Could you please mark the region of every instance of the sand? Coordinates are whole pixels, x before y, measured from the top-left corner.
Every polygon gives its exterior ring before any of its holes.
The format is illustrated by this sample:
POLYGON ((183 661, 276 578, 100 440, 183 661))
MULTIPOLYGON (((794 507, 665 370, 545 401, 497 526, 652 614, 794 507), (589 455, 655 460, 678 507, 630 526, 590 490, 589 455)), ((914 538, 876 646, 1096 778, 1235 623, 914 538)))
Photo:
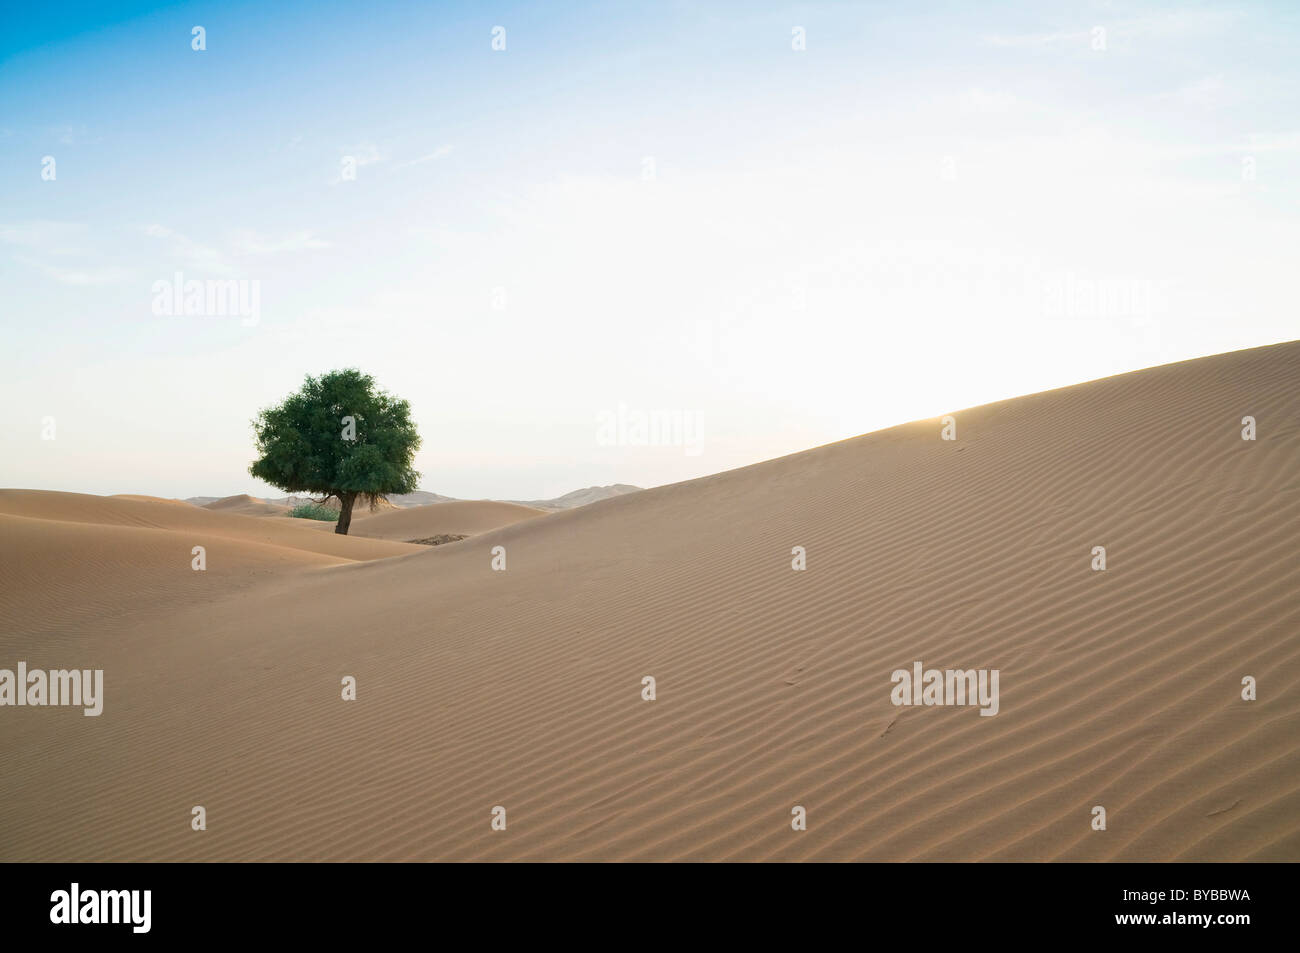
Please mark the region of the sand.
MULTIPOLYGON (((513 503, 483 500, 437 503, 370 514, 363 506, 355 515, 348 534, 360 537, 398 541, 407 541, 445 535, 474 536, 528 519, 546 515, 544 510, 513 503)), ((320 527, 332 531, 333 524, 320 523, 320 527)))
POLYGON ((940 420, 919 421, 750 467, 511 523, 448 546, 414 547, 169 504, 31 491, 0 492, 0 666, 104 668, 104 714, 88 719, 78 709, 0 708, 0 860, 1300 860, 1300 424, 1300 342, 1166 366, 954 413, 958 440, 940 440, 940 420), (894 707, 889 675, 913 664, 1000 670, 1000 713, 984 718, 972 707, 894 707), (211 540, 208 574, 190 570, 189 542, 211 540), (1242 676, 1258 678, 1258 700, 1240 699, 1242 676), (192 806, 206 807, 207 831, 190 830, 192 806), (1245 414, 1258 419, 1258 440, 1239 438, 1245 414), (807 570, 791 570, 791 547, 807 547, 807 570), (357 701, 340 699, 342 677, 357 678, 357 701), (791 830, 793 806, 807 808, 807 831, 791 830), (1090 569, 1095 545, 1107 547, 1107 570, 1090 569), (1107 830, 1091 829, 1093 806, 1107 808, 1107 830), (491 810, 506 807, 507 830, 491 830, 491 810), (642 701, 642 677, 657 679, 657 699, 642 701), (507 570, 492 570, 493 548, 505 547, 507 570))
POLYGON ((263 499, 245 494, 240 494, 219 499, 203 505, 203 509, 249 516, 287 516, 291 508, 287 505, 269 502, 263 499))

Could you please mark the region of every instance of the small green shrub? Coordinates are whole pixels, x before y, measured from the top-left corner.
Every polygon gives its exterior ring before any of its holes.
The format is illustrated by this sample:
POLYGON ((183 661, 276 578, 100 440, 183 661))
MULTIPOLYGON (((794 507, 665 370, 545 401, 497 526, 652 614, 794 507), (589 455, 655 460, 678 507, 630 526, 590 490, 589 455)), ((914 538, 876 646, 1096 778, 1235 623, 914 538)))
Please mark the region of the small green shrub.
POLYGON ((337 521, 339 515, 338 511, 317 503, 304 503, 296 506, 287 514, 291 517, 333 522, 337 521))

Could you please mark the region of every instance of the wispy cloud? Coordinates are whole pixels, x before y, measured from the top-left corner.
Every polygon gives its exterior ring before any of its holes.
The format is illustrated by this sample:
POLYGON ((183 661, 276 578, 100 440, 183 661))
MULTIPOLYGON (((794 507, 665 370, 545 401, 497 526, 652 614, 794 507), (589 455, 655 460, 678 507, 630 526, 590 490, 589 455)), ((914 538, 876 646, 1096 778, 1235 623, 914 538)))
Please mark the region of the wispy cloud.
POLYGON ((23 250, 12 257, 15 262, 38 271, 50 278, 64 284, 75 285, 103 284, 121 280, 125 274, 121 269, 100 267, 79 269, 46 263, 48 258, 64 259, 85 255, 82 243, 89 232, 88 225, 81 223, 36 220, 19 223, 0 223, 0 242, 23 250))
POLYGON ((344 150, 345 154, 354 157, 359 167, 383 161, 388 157, 376 144, 367 141, 350 150, 344 150))
POLYGON ((274 154, 282 150, 288 151, 297 148, 303 141, 303 136, 300 134, 292 136, 287 142, 273 144, 268 153, 274 154))
POLYGON ((1018 102, 1017 97, 1011 93, 999 91, 993 91, 977 88, 971 88, 962 92, 959 98, 962 107, 965 111, 984 114, 993 113, 1005 113, 1015 108, 1018 102))
POLYGON ((77 252, 77 246, 87 233, 87 224, 41 220, 36 220, 20 223, 0 224, 0 242, 16 245, 50 254, 71 254, 77 252))
POLYGON ((232 243, 237 254, 250 256, 275 254, 329 248, 333 243, 317 237, 310 231, 301 231, 281 237, 269 237, 253 231, 246 230, 236 234, 232 243))
POLYGON ((1185 85, 1176 90, 1158 95, 1156 98, 1161 101, 1174 102, 1186 107, 1204 109, 1214 108, 1223 105, 1228 97, 1222 73, 1211 76, 1207 76, 1185 85))
POLYGON ((169 227, 156 223, 145 226, 144 235, 167 242, 170 248, 173 258, 186 266, 212 273, 229 274, 234 273, 224 254, 219 250, 195 241, 169 227))
POLYGON ((59 128, 57 132, 58 142, 63 145, 74 146, 96 144, 102 142, 102 136, 92 136, 84 124, 77 125, 66 125, 59 128))
POLYGON ((16 255, 15 261, 39 271, 48 277, 63 284, 78 286, 108 284, 124 280, 127 275, 123 269, 112 267, 101 267, 90 269, 63 268, 51 265, 23 255, 16 255))
POLYGON ((396 168, 403 168, 422 164, 441 159, 445 157, 451 153, 453 146, 446 144, 438 147, 432 152, 414 159, 409 160, 398 164, 396 168))
POLYGON ((1254 133, 1230 141, 1163 147, 1153 150, 1152 155, 1160 160, 1179 160, 1201 158, 1209 156, 1276 154, 1291 154, 1300 153, 1300 130, 1284 133, 1254 133))
POLYGON ((1300 130, 1285 133, 1251 134, 1245 147, 1256 152, 1281 152, 1285 153, 1300 152, 1300 130))
POLYGON ((1232 10, 1185 10, 1114 20, 1101 17, 1085 28, 1011 34, 988 34, 981 38, 986 45, 1026 49, 1041 49, 1064 48, 1077 45, 1086 49, 1092 38, 1092 30, 1097 27, 1103 27, 1109 40, 1128 41, 1144 37, 1170 37, 1221 32, 1242 18, 1242 13, 1232 10))
POLYGON ((986 45, 1006 47, 1038 49, 1063 46, 1076 42, 1085 42, 1089 35, 1087 30, 1079 31, 1058 31, 1022 34, 993 34, 984 36, 983 41, 986 45))
POLYGON ((364 142, 352 148, 345 148, 341 150, 339 167, 330 183, 336 185, 344 181, 343 172, 344 161, 349 160, 354 170, 386 161, 388 157, 387 153, 382 150, 374 142, 364 142))

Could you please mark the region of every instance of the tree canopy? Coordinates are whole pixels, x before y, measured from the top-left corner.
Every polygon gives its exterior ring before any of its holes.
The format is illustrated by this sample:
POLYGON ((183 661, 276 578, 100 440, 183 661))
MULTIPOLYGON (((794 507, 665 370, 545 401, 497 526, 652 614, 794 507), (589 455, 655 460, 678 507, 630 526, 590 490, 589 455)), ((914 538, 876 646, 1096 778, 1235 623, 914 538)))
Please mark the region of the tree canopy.
POLYGON ((321 502, 337 497, 341 507, 336 533, 347 534, 355 500, 362 495, 372 506, 386 494, 413 492, 421 475, 413 469, 414 454, 422 442, 411 419, 409 402, 376 389, 373 377, 351 368, 307 377, 301 389, 276 406, 262 410, 253 421, 259 458, 250 465, 251 475, 290 493, 305 492, 321 496, 321 502))

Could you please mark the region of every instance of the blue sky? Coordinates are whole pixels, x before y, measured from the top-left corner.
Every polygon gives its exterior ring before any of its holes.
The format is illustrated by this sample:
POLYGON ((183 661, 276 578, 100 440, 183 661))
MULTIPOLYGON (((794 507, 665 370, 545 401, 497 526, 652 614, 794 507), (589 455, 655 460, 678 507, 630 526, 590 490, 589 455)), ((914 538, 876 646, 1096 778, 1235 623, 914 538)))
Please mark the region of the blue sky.
POLYGON ((0 397, 0 484, 105 493, 279 495, 248 477, 252 415, 321 370, 357 365, 411 402, 426 443, 418 461, 425 488, 460 497, 537 498, 596 483, 656 484, 703 475, 911 419, 1159 363, 1296 338, 1295 262, 1300 236, 1300 10, 1289 4, 561 4, 221 4, 60 4, 58 12, 7 9, 0 37, 0 397), (258 317, 154 313, 155 283, 182 280, 256 282, 258 317), (692 420, 696 437, 649 444, 601 439, 599 422, 612 414, 692 420), (195 25, 205 28, 206 50, 190 48, 195 25))

